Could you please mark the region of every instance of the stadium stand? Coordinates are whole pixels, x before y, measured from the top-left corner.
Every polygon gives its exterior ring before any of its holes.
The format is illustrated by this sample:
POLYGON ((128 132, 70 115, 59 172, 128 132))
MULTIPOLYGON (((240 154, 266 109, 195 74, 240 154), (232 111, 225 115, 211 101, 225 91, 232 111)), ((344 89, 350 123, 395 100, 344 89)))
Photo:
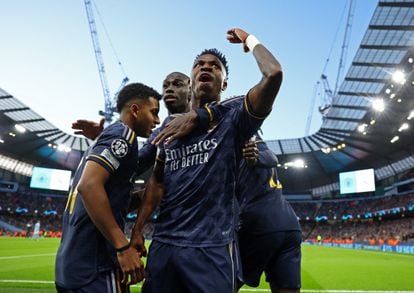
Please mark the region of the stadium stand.
MULTIPOLYGON (((304 238, 310 242, 317 242, 317 235, 322 236, 322 243, 360 243, 392 245, 404 243, 413 243, 414 191, 414 132, 405 130, 414 117, 414 54, 412 49, 414 45, 414 6, 412 1, 380 0, 363 38, 337 94, 323 112, 323 120, 320 130, 306 137, 266 141, 270 148, 278 155, 279 163, 278 174, 288 199, 292 204, 302 224, 304 238), (340 195, 338 173, 369 168, 374 168, 376 191, 359 194, 340 195), (379 99, 385 101, 386 107, 379 111, 373 107, 379 99)), ((0 227, 2 235, 13 236, 27 230, 27 224, 40 220, 45 231, 60 231, 59 215, 65 207, 66 193, 29 189, 29 183, 33 166, 66 169, 74 171, 83 153, 91 142, 84 138, 71 135, 63 132, 0 87, 0 181, 0 227)), ((150 176, 148 172, 137 179, 145 181, 150 176)), ((130 214, 130 221, 134 220, 134 214, 130 214)), ((148 225, 148 238, 152 228, 148 225)))

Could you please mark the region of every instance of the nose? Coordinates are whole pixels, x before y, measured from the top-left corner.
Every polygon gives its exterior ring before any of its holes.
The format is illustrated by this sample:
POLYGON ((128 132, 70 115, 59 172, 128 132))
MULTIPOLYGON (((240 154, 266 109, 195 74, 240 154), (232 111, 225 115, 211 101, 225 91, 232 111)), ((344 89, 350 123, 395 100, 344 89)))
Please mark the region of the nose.
POLYGON ((212 72, 212 66, 207 63, 206 63, 201 67, 201 71, 206 72, 212 72))
POLYGON ((159 115, 157 115, 154 120, 154 124, 158 125, 159 123, 160 125, 160 120, 158 116, 159 115))

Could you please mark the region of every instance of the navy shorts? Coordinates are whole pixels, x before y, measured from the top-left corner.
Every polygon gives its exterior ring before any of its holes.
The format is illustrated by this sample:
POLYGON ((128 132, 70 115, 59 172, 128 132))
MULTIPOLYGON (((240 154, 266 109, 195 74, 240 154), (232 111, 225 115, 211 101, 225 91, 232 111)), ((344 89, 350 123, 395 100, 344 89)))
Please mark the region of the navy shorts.
POLYGON ((121 279, 122 272, 120 271, 108 270, 110 271, 104 271, 99 273, 97 278, 88 284, 82 287, 75 289, 68 289, 61 287, 56 284, 56 288, 58 293, 94 293, 98 292, 107 293, 130 293, 129 287, 121 283, 122 277, 121 279))
POLYGON ((233 249, 232 245, 221 246, 217 247, 183 247, 163 243, 153 240, 150 246, 146 270, 147 275, 142 288, 142 293, 163 293, 167 292, 172 293, 177 292, 204 292, 208 293, 215 292, 235 292, 235 270, 233 258, 233 249))
POLYGON ((275 287, 283 289, 299 289, 301 285, 300 265, 301 261, 301 244, 302 236, 300 231, 294 231, 274 232, 266 234, 256 235, 241 231, 239 233, 239 242, 241 262, 242 266, 243 278, 242 282, 252 287, 257 287, 260 282, 260 277, 264 271, 266 275, 266 281, 275 287))

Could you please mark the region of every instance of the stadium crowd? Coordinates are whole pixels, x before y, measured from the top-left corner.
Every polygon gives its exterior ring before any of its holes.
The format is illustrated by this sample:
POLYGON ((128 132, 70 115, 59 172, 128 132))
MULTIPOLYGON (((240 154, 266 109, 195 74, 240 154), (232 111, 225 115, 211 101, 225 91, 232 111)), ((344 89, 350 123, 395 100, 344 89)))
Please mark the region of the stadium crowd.
MULTIPOLYGON (((397 195, 378 198, 374 197, 344 201, 331 201, 295 202, 291 203, 301 223, 304 241, 316 241, 319 234, 322 242, 349 243, 362 243, 374 245, 388 244, 393 245, 403 243, 414 243, 414 193, 405 195, 397 195), (365 215, 371 216, 365 219, 365 215)), ((13 236, 28 237, 35 222, 41 221, 41 236, 48 237, 60 237, 61 231, 61 215, 65 207, 66 197, 55 197, 40 195, 35 192, 24 191, 16 193, 0 193, 0 221, 8 224, 18 229, 8 229, 4 226, 0 227, 0 236, 13 236)), ((145 229, 145 238, 152 238, 153 226, 150 222, 145 229)), ((133 224, 132 220, 126 224, 126 233, 130 235, 133 224)))

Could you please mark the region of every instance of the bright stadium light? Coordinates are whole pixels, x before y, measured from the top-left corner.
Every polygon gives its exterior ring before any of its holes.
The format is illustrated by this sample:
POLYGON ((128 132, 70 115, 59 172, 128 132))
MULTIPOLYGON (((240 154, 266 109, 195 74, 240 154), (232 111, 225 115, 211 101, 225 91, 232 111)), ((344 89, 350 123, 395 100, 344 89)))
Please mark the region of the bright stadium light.
POLYGON ((399 140, 399 136, 395 136, 389 141, 392 143, 393 143, 399 140))
POLYGON ((373 118, 370 122, 371 125, 375 124, 376 122, 375 118, 374 120, 373 118))
POLYGON ((411 57, 409 58, 408 59, 408 63, 413 63, 414 59, 411 57))
POLYGON ((408 123, 403 123, 399 129, 397 130, 400 132, 401 132, 409 128, 409 127, 408 123))
POLYGON ((366 130, 367 124, 362 124, 358 126, 357 130, 362 133, 366 130))
POLYGON ((392 75, 392 80, 397 83, 402 84, 406 83, 404 82, 406 81, 404 72, 400 70, 396 70, 392 75))
POLYGON ((18 124, 15 124, 15 128, 18 132, 22 133, 26 132, 26 129, 22 126, 18 124))
POLYGON ((305 167, 305 163, 302 159, 298 159, 293 162, 293 166, 297 168, 303 168, 305 167))
POLYGON ((1 137, 0 139, 0 143, 4 143, 5 142, 1 137))
POLYGON ((373 109, 379 112, 383 112, 385 108, 385 105, 383 99, 379 98, 372 100, 372 105, 373 109))
POLYGON ((391 89, 387 88, 385 91, 386 94, 390 94, 391 93, 391 89))
POLYGON ((407 120, 411 120, 414 116, 414 109, 413 112, 412 110, 407 118, 407 120))
POLYGON ((57 146, 57 150, 59 151, 63 151, 61 152, 65 151, 65 145, 60 144, 60 145, 57 146))
POLYGON ((397 94, 393 93, 390 95, 390 99, 393 99, 396 95, 397 94))

